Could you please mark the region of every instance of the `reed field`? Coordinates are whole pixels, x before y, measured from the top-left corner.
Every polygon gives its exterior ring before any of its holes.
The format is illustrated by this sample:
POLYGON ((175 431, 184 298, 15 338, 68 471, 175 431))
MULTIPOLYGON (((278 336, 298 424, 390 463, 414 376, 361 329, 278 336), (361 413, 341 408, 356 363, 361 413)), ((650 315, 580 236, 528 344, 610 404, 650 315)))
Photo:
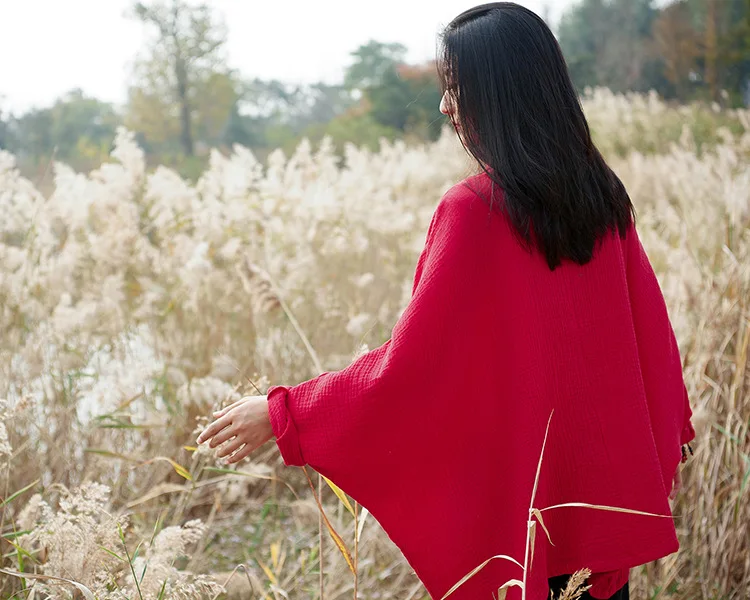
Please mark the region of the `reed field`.
MULTIPOLYGON (((335 599, 370 599, 425 600, 428 596, 396 548, 367 512, 307 471, 285 468, 272 442, 235 468, 228 468, 194 440, 213 409, 276 383, 293 384, 348 364, 357 353, 383 343, 409 298, 413 273, 432 213, 445 190, 473 171, 453 133, 447 129, 439 141, 426 145, 384 142, 377 153, 349 146, 341 158, 326 140, 318 148, 303 142, 290 158, 276 151, 261 165, 248 150, 238 147, 229 155, 214 152, 204 173, 193 184, 167 168, 146 169, 144 155, 128 131, 119 132, 110 161, 88 174, 76 173, 64 164, 51 164, 44 180, 33 183, 21 177, 10 154, 0 154, 0 598, 133 600, 238 598, 335 599), (357 578, 327 531, 331 525, 347 549, 357 578), (322 518, 307 476, 320 495, 329 525, 322 518)), ((597 143, 627 187, 638 210, 638 230, 661 283, 681 350, 698 435, 684 473, 685 488, 674 507, 682 548, 678 554, 632 572, 633 598, 739 600, 750 595, 750 113, 703 105, 673 106, 649 95, 618 96, 596 89, 583 99, 597 143)))

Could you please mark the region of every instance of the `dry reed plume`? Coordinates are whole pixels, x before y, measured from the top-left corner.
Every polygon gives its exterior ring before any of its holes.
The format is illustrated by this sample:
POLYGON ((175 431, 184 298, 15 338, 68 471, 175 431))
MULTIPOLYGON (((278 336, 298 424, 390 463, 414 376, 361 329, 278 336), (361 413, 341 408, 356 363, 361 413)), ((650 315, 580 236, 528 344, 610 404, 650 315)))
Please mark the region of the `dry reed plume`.
MULTIPOLYGON (((0 431, 0 598, 31 596, 55 598, 87 597, 88 589, 99 599, 214 598, 224 583, 229 597, 302 598, 328 598, 351 597, 356 584, 360 599, 424 600, 424 589, 374 520, 324 486, 321 500, 330 523, 352 554, 358 578, 332 541, 319 544, 318 510, 302 472, 283 469, 272 443, 236 469, 226 469, 204 450, 191 447, 198 421, 217 407, 276 382, 298 382, 324 369, 342 368, 358 346, 382 343, 409 298, 412 273, 432 211, 444 190, 468 173, 468 164, 450 131, 433 145, 384 144, 377 153, 348 146, 342 165, 327 141, 315 150, 303 142, 291 158, 277 152, 262 166, 247 149, 238 148, 228 157, 215 152, 205 173, 193 185, 163 166, 150 173, 131 133, 120 131, 111 161, 86 176, 55 164, 53 192, 47 198, 19 174, 10 155, 0 152, 0 431)), ((684 359, 686 378, 699 429, 695 455, 685 470, 686 487, 675 508, 682 552, 633 573, 633 598, 734 600, 750 597, 750 180, 750 113, 701 106, 671 107, 653 96, 618 96, 597 89, 584 100, 598 143, 625 182, 637 207, 641 236, 661 282, 684 359)))

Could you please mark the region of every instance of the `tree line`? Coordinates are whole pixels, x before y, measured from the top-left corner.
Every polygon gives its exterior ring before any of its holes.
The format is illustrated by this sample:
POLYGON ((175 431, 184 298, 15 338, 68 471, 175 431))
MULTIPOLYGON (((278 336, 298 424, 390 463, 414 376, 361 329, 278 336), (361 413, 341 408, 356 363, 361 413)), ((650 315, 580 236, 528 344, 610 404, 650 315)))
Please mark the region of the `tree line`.
MULTIPOLYGON (((28 171, 44 169, 51 159, 65 161, 80 169, 91 169, 107 157, 116 127, 124 125, 136 132, 151 161, 174 166, 189 176, 200 172, 210 147, 228 148, 237 143, 254 149, 261 157, 274 148, 292 149, 303 136, 315 141, 328 134, 340 148, 347 141, 375 147, 381 138, 404 138, 420 141, 436 139, 444 122, 438 110, 440 95, 434 62, 417 65, 406 62, 407 49, 402 44, 371 41, 354 50, 341 83, 300 85, 274 80, 249 79, 228 66, 226 56, 227 29, 221 16, 207 2, 197 3, 186 0, 156 0, 135 3, 128 16, 141 22, 151 35, 130 76, 127 101, 121 108, 72 90, 47 107, 35 108, 17 116, 0 112, 0 147, 14 152, 28 171)), ((653 0, 580 0, 566 12, 555 30, 578 89, 603 85, 617 92, 655 90, 666 98, 681 102, 698 99, 735 105, 750 105, 750 0, 679 0, 660 6, 653 0)))
POLYGON ((750 106, 750 0, 677 0, 660 7, 651 0, 582 0, 562 17, 557 34, 576 85, 581 89, 590 86, 605 86, 617 92, 655 90, 665 98, 686 101, 699 99, 740 106, 750 106))

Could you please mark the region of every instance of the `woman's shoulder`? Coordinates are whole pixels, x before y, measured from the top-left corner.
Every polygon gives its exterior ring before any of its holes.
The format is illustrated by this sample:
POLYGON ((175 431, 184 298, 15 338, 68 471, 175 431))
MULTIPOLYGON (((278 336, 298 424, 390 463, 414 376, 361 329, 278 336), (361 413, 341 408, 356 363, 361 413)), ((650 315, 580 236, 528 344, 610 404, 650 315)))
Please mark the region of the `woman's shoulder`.
POLYGON ((482 173, 468 177, 452 186, 445 192, 435 211, 428 233, 428 242, 435 237, 454 240, 464 240, 474 245, 484 238, 483 234, 494 230, 497 236, 497 229, 491 224, 503 219, 502 211, 496 210, 503 193, 490 179, 487 175, 482 173))
POLYGON ((445 195, 446 198, 457 199, 463 198, 466 199, 481 198, 494 189, 496 194, 501 191, 493 182, 485 171, 466 177, 449 188, 445 195))
POLYGON ((438 207, 436 216, 464 220, 487 219, 493 213, 497 215, 500 211, 493 210, 499 206, 503 196, 502 190, 497 184, 493 182, 487 174, 482 172, 468 177, 450 187, 444 194, 438 207))

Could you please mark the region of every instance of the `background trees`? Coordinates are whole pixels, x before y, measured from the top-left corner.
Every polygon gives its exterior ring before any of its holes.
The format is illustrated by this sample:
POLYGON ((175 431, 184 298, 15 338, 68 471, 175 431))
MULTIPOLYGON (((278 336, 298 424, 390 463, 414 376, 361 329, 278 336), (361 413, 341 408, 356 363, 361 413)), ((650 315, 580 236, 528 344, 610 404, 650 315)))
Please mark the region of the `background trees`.
POLYGON ((564 15, 558 30, 559 41, 568 61, 575 82, 579 88, 602 85, 618 91, 655 89, 664 96, 682 101, 696 99, 719 100, 725 90, 732 105, 750 104, 748 89, 750 78, 750 0, 679 0, 659 5, 652 0, 581 0, 564 15))
POLYGON ((126 113, 126 124, 143 134, 147 142, 165 149, 177 140, 183 154, 188 157, 194 156, 196 136, 207 143, 220 141, 232 109, 237 100, 236 82, 232 73, 228 68, 222 51, 226 41, 226 28, 208 4, 189 5, 183 0, 173 0, 166 2, 160 0, 149 4, 139 2, 134 5, 133 15, 152 31, 152 37, 143 56, 136 62, 126 113))
MULTIPOLYGON (((188 176, 200 170, 210 147, 227 148, 236 143, 249 147, 262 158, 273 148, 292 149, 303 136, 316 142, 328 134, 340 149, 346 141, 375 148, 382 137, 422 141, 435 139, 445 121, 438 111, 440 96, 435 63, 409 64, 405 45, 372 39, 353 50, 340 82, 307 84, 257 79, 229 68, 226 55, 227 30, 220 14, 205 0, 152 0, 134 3, 128 15, 142 24, 149 37, 129 76, 127 102, 120 108, 87 96, 81 90, 72 90, 47 107, 32 108, 21 114, 11 114, 0 105, 0 147, 14 151, 25 170, 45 169, 53 155, 84 171, 102 161, 120 123, 135 131, 153 163, 160 162, 175 166, 188 176)), ((737 106, 750 105, 750 0, 677 0, 667 3, 651 0, 577 0, 554 27, 578 89, 603 85, 617 92, 655 90, 669 100, 684 102, 698 99, 737 106)))

